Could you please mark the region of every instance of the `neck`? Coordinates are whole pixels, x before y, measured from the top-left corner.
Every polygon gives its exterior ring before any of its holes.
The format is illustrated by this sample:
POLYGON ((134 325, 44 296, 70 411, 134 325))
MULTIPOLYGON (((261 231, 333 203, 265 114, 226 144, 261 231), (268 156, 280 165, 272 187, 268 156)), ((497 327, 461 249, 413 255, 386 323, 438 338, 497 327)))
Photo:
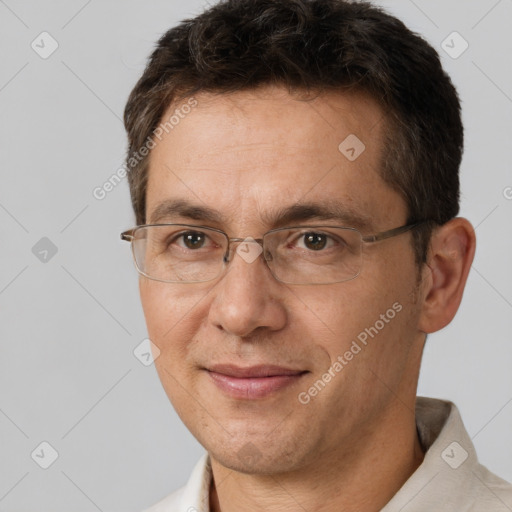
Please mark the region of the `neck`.
POLYGON ((374 512, 383 508, 422 462, 424 455, 418 439, 414 414, 414 400, 410 409, 396 399, 384 416, 379 418, 379 424, 368 426, 364 432, 358 431, 353 439, 347 439, 338 450, 327 453, 317 459, 314 464, 289 473, 270 475, 252 475, 238 473, 224 467, 212 459, 213 480, 210 495, 210 511, 215 512, 246 512, 258 510, 281 511, 314 510, 320 512, 356 512, 374 512))

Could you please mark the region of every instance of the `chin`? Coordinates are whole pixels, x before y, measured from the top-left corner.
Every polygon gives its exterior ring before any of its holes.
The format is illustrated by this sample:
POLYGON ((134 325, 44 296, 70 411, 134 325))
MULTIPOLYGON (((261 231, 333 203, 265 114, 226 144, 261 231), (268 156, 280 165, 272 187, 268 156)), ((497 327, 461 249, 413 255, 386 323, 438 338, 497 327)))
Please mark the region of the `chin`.
POLYGON ((211 439, 207 443, 203 443, 211 458, 224 467, 239 473, 264 476, 292 472, 304 466, 308 458, 308 454, 315 451, 312 446, 308 447, 304 445, 304 439, 295 441, 291 435, 281 438, 274 437, 270 439, 267 434, 260 436, 243 436, 243 438, 228 438, 214 444, 211 439))
POLYGON ((251 475, 255 475, 268 476, 291 471, 298 468, 291 454, 261 452, 254 444, 249 442, 236 452, 227 453, 223 452, 219 453, 209 452, 211 457, 218 463, 231 470, 240 473, 251 475))

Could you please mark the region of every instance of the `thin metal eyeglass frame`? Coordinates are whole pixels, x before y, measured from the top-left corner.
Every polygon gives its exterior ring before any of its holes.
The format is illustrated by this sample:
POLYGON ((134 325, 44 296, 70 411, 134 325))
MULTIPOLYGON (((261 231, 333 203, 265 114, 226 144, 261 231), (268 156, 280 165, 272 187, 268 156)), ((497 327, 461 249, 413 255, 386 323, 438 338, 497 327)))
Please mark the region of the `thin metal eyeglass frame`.
MULTIPOLYGON (((369 235, 363 235, 358 229, 350 227, 344 226, 314 225, 288 226, 271 230, 265 233, 262 238, 252 239, 262 246, 264 259, 271 273, 276 280, 288 284, 300 284, 298 283, 288 283, 277 278, 268 264, 268 260, 265 255, 265 248, 263 244, 265 236, 277 232, 292 229, 312 229, 331 228, 344 229, 359 232, 363 243, 373 243, 397 236, 429 221, 430 220, 423 220, 416 222, 404 225, 384 231, 369 235)), ((123 241, 133 242, 135 231, 141 228, 172 226, 180 226, 193 229, 204 229, 216 232, 223 235, 227 241, 227 247, 223 259, 224 265, 230 261, 232 242, 242 242, 250 237, 240 238, 242 237, 231 238, 223 231, 219 229, 201 225, 195 225, 171 223, 166 223, 162 224, 152 224, 140 225, 125 231, 119 235, 123 241)), ((133 248, 133 244, 131 244, 132 250, 132 254, 137 271, 141 274, 150 279, 171 284, 190 284, 213 281, 221 275, 223 270, 215 277, 206 281, 167 281, 155 278, 148 275, 141 271, 138 266, 133 248)), ((333 284, 350 281, 360 275, 361 268, 358 273, 351 278, 345 280, 332 283, 309 283, 310 285, 317 284, 333 284)))

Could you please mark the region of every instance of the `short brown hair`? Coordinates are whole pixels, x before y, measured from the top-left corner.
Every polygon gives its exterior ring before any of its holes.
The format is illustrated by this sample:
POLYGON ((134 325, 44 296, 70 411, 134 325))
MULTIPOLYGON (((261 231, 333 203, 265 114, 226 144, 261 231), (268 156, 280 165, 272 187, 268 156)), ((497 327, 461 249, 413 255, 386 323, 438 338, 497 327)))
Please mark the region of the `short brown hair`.
POLYGON ((408 223, 427 219, 431 221, 414 231, 413 240, 417 264, 425 263, 432 227, 436 224, 443 224, 459 213, 459 170, 463 147, 463 132, 458 95, 450 79, 442 68, 438 54, 424 39, 409 30, 402 22, 370 3, 341 0, 223 0, 192 19, 184 20, 161 37, 140 79, 131 93, 124 112, 124 119, 129 141, 127 158, 130 191, 137 224, 145 223, 146 194, 149 155, 141 157, 139 151, 160 123, 164 114, 172 104, 200 92, 226 93, 252 89, 264 85, 283 85, 290 90, 325 91, 353 89, 368 92, 379 102, 386 114, 387 132, 381 171, 382 178, 405 199, 408 210, 408 223))

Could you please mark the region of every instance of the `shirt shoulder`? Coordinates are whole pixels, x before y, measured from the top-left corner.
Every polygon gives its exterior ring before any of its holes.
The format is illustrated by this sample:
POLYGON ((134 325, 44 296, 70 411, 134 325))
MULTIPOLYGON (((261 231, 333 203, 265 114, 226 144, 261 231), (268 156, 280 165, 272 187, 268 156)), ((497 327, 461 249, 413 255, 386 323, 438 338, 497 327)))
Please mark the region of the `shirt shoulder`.
POLYGON ((458 409, 452 402, 418 396, 416 406, 416 425, 421 444, 425 453, 423 462, 384 508, 380 512, 512 512, 512 485, 489 471, 486 467, 480 464, 472 441, 464 426, 458 409))
POLYGON ((512 484, 489 471, 485 466, 479 464, 473 472, 473 476, 471 489, 474 499, 473 505, 470 511, 475 512, 485 511, 488 512, 504 512, 512 510, 512 484))

